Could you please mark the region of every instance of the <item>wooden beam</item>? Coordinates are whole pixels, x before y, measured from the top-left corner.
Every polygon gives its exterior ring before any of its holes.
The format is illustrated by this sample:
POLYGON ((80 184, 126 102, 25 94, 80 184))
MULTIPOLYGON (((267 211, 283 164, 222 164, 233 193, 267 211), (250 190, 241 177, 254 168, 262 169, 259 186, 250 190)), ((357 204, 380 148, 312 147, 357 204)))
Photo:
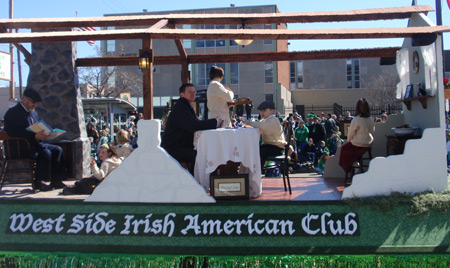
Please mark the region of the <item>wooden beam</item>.
POLYGON ((175 39, 174 41, 176 45, 176 46, 181 58, 183 59, 187 59, 187 53, 184 48, 182 41, 178 39, 175 39))
POLYGON ((189 83, 190 81, 190 73, 189 71, 187 62, 186 61, 181 64, 182 69, 181 72, 181 78, 182 84, 189 83))
POLYGON ((163 19, 154 24, 150 27, 148 28, 151 29, 160 29, 164 27, 168 24, 169 21, 167 19, 163 19))
POLYGON ((402 19, 410 18, 413 13, 427 13, 434 10, 430 5, 417 5, 400 7, 367 9, 343 11, 315 12, 270 13, 244 14, 229 13, 223 14, 172 14, 150 15, 140 14, 136 15, 120 16, 60 18, 43 18, 21 19, 0 19, 0 26, 10 29, 20 28, 37 29, 60 28, 91 27, 114 27, 150 26, 162 20, 166 19, 175 24, 184 24, 241 25, 244 19, 246 24, 297 23, 329 22, 344 21, 358 21, 379 20, 402 19))
POLYGON ((24 60, 29 66, 31 63, 31 54, 22 44, 18 43, 14 43, 14 47, 15 45, 19 51, 23 54, 25 58, 24 60))
MULTIPOLYGON (((180 55, 182 59, 187 59, 187 54, 185 50, 184 46, 182 42, 182 40, 178 39, 174 39, 175 44, 180 55)), ((167 26, 171 29, 175 29, 177 27, 173 24, 171 24, 167 26)))
MULTIPOLYGON (((31 63, 31 53, 28 52, 26 48, 21 45, 20 43, 15 43, 12 45, 16 46, 16 48, 24 54, 25 60, 24 60, 29 66, 31 63)), ((8 32, 7 29, 1 26, 0 27, 0 33, 6 33, 8 32)))
POLYGON ((404 38, 411 37, 416 34, 450 32, 450 27, 445 25, 440 26, 407 27, 403 28, 372 28, 350 29, 302 29, 298 30, 278 29, 205 29, 164 29, 149 31, 146 32, 152 34, 153 39, 172 39, 219 40, 223 39, 227 40, 242 39, 265 40, 289 40, 322 39, 363 39, 386 38, 404 38))
POLYGON ((362 58, 394 57, 396 57, 396 53, 401 47, 391 47, 389 48, 357 49, 358 50, 328 50, 316 51, 294 52, 276 52, 254 53, 223 54, 189 55, 189 61, 191 64, 206 63, 216 63, 239 62, 254 62, 277 61, 319 60, 326 59, 339 59, 362 58))
MULTIPOLYGON (((191 64, 226 62, 253 62, 276 61, 305 60, 336 59, 361 58, 395 57, 400 47, 389 47, 387 48, 353 49, 343 50, 324 50, 316 51, 294 52, 272 52, 250 53, 218 54, 202 54, 188 55, 187 61, 191 64)), ((138 66, 138 56, 127 56, 125 57, 86 58, 81 58, 76 60, 77 67, 110 66, 138 66)), ((168 56, 154 56, 154 65, 168 65, 183 64, 184 60, 178 55, 172 55, 168 56)))
POLYGON ((141 39, 150 34, 155 39, 166 39, 223 40, 245 39, 262 40, 289 40, 332 39, 364 39, 387 38, 409 38, 416 34, 420 34, 450 32, 450 27, 445 25, 438 26, 409 27, 401 28, 373 28, 351 29, 302 29, 298 30, 278 29, 210 29, 137 29, 90 31, 72 31, 50 32, 16 33, 0 33, 0 43, 48 42, 64 42, 73 41, 106 40, 141 39))
MULTIPOLYGON (((139 56, 121 56, 119 57, 105 57, 99 58, 101 57, 89 58, 80 58, 76 60, 77 67, 83 67, 106 66, 138 66, 139 60, 139 56)), ((173 55, 169 56, 154 56, 154 65, 175 65, 182 64, 182 59, 177 55, 173 55)))
MULTIPOLYGON (((174 39, 175 44, 180 55, 180 59, 182 60, 181 67, 181 71, 180 76, 182 84, 189 83, 190 81, 189 64, 188 60, 188 56, 183 44, 182 40, 178 39, 174 39)), ((170 24, 168 27, 172 29, 176 28, 176 24, 170 24)))

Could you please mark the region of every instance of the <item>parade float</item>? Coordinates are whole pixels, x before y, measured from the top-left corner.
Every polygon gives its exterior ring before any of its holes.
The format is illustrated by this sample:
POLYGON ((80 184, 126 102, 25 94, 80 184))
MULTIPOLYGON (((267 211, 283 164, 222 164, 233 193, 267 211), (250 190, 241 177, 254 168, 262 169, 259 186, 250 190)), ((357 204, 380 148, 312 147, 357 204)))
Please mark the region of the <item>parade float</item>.
MULTIPOLYGON (((448 182, 445 158, 444 99, 442 65, 442 33, 450 30, 448 26, 433 26, 425 14, 433 9, 427 6, 355 11, 351 13, 329 12, 324 16, 310 14, 314 21, 364 20, 362 13, 369 19, 409 18, 408 27, 400 29, 363 29, 311 31, 303 30, 267 30, 261 31, 241 29, 224 32, 163 28, 169 21, 186 20, 187 15, 164 18, 147 18, 157 27, 141 30, 106 30, 93 33, 66 31, 0 34, 0 43, 32 42, 36 53, 46 45, 55 46, 55 41, 100 40, 134 38, 143 39, 143 49, 151 49, 151 38, 192 39, 238 38, 247 39, 366 38, 405 38, 402 48, 383 50, 377 49, 317 52, 316 56, 335 58, 363 57, 365 52, 374 57, 395 57, 400 81, 397 90, 397 97, 404 105, 404 113, 394 122, 420 128, 421 139, 406 141, 404 154, 387 157, 380 148, 384 148, 383 139, 373 147, 374 156, 366 173, 355 175, 352 184, 344 190, 342 201, 216 201, 196 183, 193 177, 159 146, 160 122, 152 119, 151 102, 145 101, 145 120, 141 120, 138 126, 143 134, 139 140, 139 148, 118 168, 85 200, 56 200, 0 199, 0 236, 1 264, 24 267, 90 267, 95 266, 164 267, 190 265, 197 267, 285 266, 332 267, 365 265, 383 267, 418 265, 429 265, 435 267, 447 267, 450 244, 448 202, 448 182), (413 95, 404 96, 408 85, 413 85, 413 95), (425 93, 417 96, 420 82, 425 93)), ((114 17, 83 20, 15 20, 0 20, 5 29, 25 27, 32 24, 45 28, 80 25, 101 26, 114 22, 114 17)), ((304 14, 282 13, 278 15, 225 14, 218 19, 212 16, 196 17, 198 24, 207 24, 217 20, 225 24, 234 24, 244 18, 250 24, 252 15, 256 22, 280 23, 284 20, 300 21, 304 14)), ((68 128, 80 150, 74 153, 77 165, 74 172, 82 177, 84 172, 82 164, 90 157, 83 154, 86 143, 82 126, 68 128)), ((265 60, 308 59, 307 53, 286 52, 278 55, 264 54, 265 60)), ((75 78, 74 85, 61 99, 72 98, 73 105, 80 115, 75 121, 81 121, 80 101, 75 78)), ((343 177, 335 159, 328 163, 323 177, 343 177)), ((144 98, 151 95, 152 68, 144 69, 144 98)), ((137 64, 138 57, 122 59, 106 59, 107 64, 137 64)), ((43 99, 52 97, 52 90, 46 90, 43 99)), ((384 130, 386 134, 395 126, 387 124, 384 130)), ((75 58, 69 56, 70 67, 74 68, 75 58)), ((381 127, 376 135, 384 136, 381 127)), ((258 55, 247 55, 250 60, 258 55)), ((188 56, 182 69, 187 66, 188 56)))

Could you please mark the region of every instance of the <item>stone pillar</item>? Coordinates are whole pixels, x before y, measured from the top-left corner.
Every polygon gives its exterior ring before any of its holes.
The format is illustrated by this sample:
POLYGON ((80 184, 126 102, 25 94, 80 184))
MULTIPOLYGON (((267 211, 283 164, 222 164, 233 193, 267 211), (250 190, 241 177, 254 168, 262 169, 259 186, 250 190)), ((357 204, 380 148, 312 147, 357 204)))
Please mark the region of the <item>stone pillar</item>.
POLYGON ((43 100, 36 109, 41 119, 45 120, 51 127, 62 129, 67 132, 51 142, 58 142, 64 149, 68 168, 72 174, 68 174, 78 179, 89 176, 90 148, 90 143, 86 133, 84 115, 78 81, 77 70, 75 66, 75 61, 77 53, 75 42, 51 42, 49 43, 33 43, 30 70, 27 83, 27 87, 32 87, 40 93, 43 100))

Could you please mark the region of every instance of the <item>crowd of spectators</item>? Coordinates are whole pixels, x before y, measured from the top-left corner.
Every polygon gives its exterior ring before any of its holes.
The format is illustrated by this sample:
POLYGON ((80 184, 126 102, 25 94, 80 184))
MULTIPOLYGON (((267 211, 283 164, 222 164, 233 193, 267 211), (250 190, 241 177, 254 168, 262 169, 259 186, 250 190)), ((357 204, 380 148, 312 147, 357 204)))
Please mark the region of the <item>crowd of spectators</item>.
MULTIPOLYGON (((119 128, 115 126, 116 135, 113 137, 110 132, 109 128, 105 127, 101 129, 97 121, 90 118, 86 125, 86 129, 90 144, 91 159, 90 164, 91 176, 77 181, 73 186, 65 187, 61 193, 65 195, 82 194, 91 194, 95 188, 97 186, 116 168, 128 157, 137 146, 136 139, 137 141, 136 116, 132 115, 127 121, 126 125, 119 129, 119 128), (132 146, 133 142, 136 146, 132 146)), ((138 118, 142 118, 140 115, 138 118)))
MULTIPOLYGON (((344 142, 341 130, 343 126, 343 121, 349 122, 355 118, 350 111, 346 111, 344 115, 326 114, 324 112, 318 113, 309 113, 304 120, 302 116, 295 112, 288 115, 284 118, 278 112, 276 115, 279 119, 283 127, 285 133, 287 133, 288 128, 292 128, 294 134, 291 141, 292 149, 290 165, 291 167, 291 172, 295 172, 306 166, 309 170, 313 169, 318 171, 319 173, 323 173, 326 161, 331 156, 335 155, 339 147, 343 146, 344 142)), ((383 123, 389 118, 385 111, 381 111, 378 115, 374 116, 373 121, 383 123)), ((449 161, 450 164, 450 156, 449 161)))
POLYGON ((298 113, 289 114, 284 120, 278 112, 277 116, 282 124, 284 132, 292 131, 294 134, 291 140, 292 151, 291 155, 291 171, 294 172, 301 167, 306 166, 310 169, 320 166, 322 172, 326 161, 330 155, 334 155, 343 142, 340 130, 341 123, 337 120, 337 116, 333 114, 328 114, 326 117, 324 112, 317 114, 312 113, 308 114, 305 121, 298 113))

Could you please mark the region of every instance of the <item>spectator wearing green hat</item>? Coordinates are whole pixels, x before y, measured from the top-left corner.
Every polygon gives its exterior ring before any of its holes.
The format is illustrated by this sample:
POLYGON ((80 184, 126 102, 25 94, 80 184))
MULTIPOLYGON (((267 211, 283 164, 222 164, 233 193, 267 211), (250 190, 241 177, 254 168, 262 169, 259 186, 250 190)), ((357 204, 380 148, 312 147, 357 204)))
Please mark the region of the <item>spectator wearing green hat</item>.
POLYGON ((320 141, 325 140, 326 140, 326 133, 325 128, 321 123, 319 120, 319 118, 315 116, 313 120, 313 124, 311 128, 310 127, 309 137, 313 139, 315 145, 318 147, 320 146, 320 141))

